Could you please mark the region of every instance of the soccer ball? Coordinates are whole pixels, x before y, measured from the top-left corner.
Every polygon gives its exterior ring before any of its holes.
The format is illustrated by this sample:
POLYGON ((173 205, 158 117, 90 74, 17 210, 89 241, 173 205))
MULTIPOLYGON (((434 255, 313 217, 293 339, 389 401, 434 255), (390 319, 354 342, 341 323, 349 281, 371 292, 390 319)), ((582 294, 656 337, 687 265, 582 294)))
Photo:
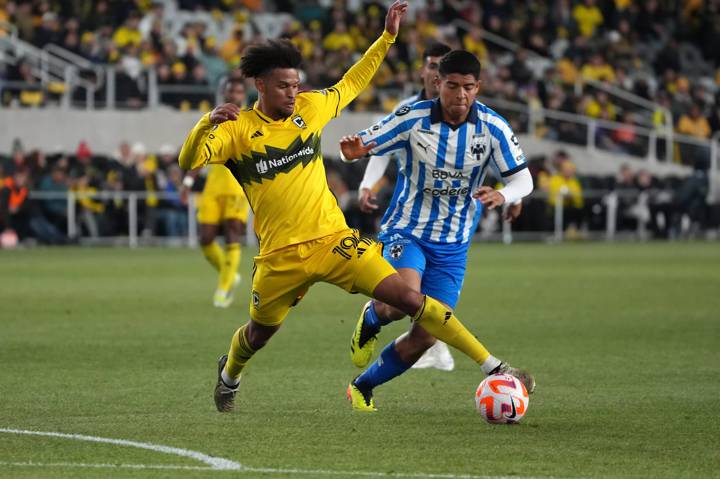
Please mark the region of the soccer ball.
POLYGON ((475 397, 476 409, 487 422, 493 424, 505 424, 518 423, 524 416, 529 406, 529 398, 525 386, 514 376, 503 374, 495 374, 488 377, 481 382, 476 391, 475 397))

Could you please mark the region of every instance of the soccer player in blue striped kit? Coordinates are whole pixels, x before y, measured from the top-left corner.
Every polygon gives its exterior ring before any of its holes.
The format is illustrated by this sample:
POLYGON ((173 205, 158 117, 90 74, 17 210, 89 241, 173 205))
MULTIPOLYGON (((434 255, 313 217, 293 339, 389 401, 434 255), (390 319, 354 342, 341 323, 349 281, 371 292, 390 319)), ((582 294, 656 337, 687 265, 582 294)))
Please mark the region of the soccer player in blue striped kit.
MULTIPOLYGON (((396 151, 398 164, 398 181, 389 207, 383 218, 379 239, 385 244, 384 256, 409 283, 423 293, 434 297, 451 310, 455 308, 463 282, 468 248, 483 207, 492 209, 508 203, 507 220, 518 215, 521 207, 521 199, 532 191, 533 185, 522 150, 508 123, 498 114, 475 99, 479 90, 480 62, 469 52, 455 49, 440 60, 438 81, 439 98, 403 106, 377 124, 357 135, 342 138, 340 145, 344 160, 351 161, 369 155, 384 155, 396 151), (496 168, 506 185, 499 190, 481 185, 488 168, 496 168)), ((373 389, 408 370, 436 340, 414 321, 410 330, 388 345, 374 363, 348 385, 348 396, 355 410, 374 411, 373 389)), ((352 338, 351 355, 354 364, 363 368, 371 360, 380 326, 404 317, 403 313, 377 301, 365 304, 352 338)), ((531 393, 536 384, 532 376, 493 358, 495 364, 484 364, 485 374, 506 373, 517 376, 531 393)))

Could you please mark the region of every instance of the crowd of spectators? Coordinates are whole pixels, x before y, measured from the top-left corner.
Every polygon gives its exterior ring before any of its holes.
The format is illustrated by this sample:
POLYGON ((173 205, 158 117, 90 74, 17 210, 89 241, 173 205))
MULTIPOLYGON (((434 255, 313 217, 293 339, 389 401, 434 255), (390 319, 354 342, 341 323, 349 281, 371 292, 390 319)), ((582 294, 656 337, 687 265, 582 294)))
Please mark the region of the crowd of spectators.
MULTIPOLYGON (((137 223, 133 229, 143 238, 182 238, 188 235, 188 198, 182 195, 182 174, 177 164, 177 150, 168 144, 157 152, 149 152, 142 144, 122 142, 112 156, 95 155, 87 143, 81 142, 72 154, 49 154, 39 151, 26 151, 17 140, 9 157, 0 157, 0 246, 8 233, 19 239, 48 244, 72 244, 83 238, 97 239, 128 236, 130 232, 129 193, 136 193, 137 223), (69 218, 68 192, 74 194, 73 217, 69 218)), ((556 203, 563 202, 563 228, 569 237, 582 237, 607 231, 608 192, 616 192, 617 204, 615 221, 618 231, 643 237, 674 238, 689 234, 696 230, 718 230, 720 207, 707 203, 708 179, 706 171, 698 170, 687 178, 674 177, 658 178, 643 170, 634 171, 626 164, 616 176, 578 175, 571 157, 563 150, 550 157, 532 157, 528 163, 536 185, 535 194, 525 202, 524 213, 513 227, 514 231, 547 233, 555 230, 556 203)), ((393 164, 377 186, 380 209, 376 214, 362 214, 358 208, 357 191, 365 164, 361 162, 348 164, 329 158, 326 164, 328 182, 350 225, 370 234, 377 232, 382 211, 389 203, 396 175, 393 164)), ((485 214, 482 226, 486 233, 501 230, 499 214, 485 214)), ((203 183, 201 176, 194 186, 195 193, 202 191, 203 183)), ((489 178, 487 184, 496 185, 497 179, 489 178)))
POLYGON ((115 154, 109 157, 94 154, 86 143, 82 142, 73 154, 46 154, 40 151, 25 151, 20 143, 16 141, 10 158, 0 158, 0 232, 11 229, 20 239, 33 238, 40 243, 63 244, 75 242, 81 237, 91 238, 125 236, 129 235, 129 192, 137 193, 137 230, 141 236, 184 237, 188 231, 187 201, 180 194, 183 175, 177 163, 176 149, 169 145, 164 146, 156 153, 149 153, 143 144, 122 143, 115 154), (75 223, 69 227, 67 195, 71 192, 75 194, 75 223), (75 237, 68 236, 74 230, 75 237))
MULTIPOLYGON (((621 123, 619 127, 600 122, 593 139, 599 148, 644 157, 651 147, 642 127, 662 131, 670 123, 677 133, 705 140, 720 130, 720 49, 720 1, 541 0, 413 0, 406 25, 370 87, 350 107, 355 110, 391 110, 398 100, 418 90, 417 72, 425 45, 437 40, 472 51, 483 61, 482 94, 490 105, 508 118, 516 132, 532 132, 543 138, 584 144, 589 134, 586 127, 543 112, 551 110, 621 123), (656 105, 652 110, 640 108, 594 82, 629 92, 656 105), (505 106, 505 101, 526 105, 532 116, 505 106), (510 41, 516 50, 487 39, 488 35, 510 41)), ((269 36, 287 38, 300 49, 305 59, 304 88, 324 87, 336 82, 381 31, 386 2, 357 0, 288 1, 232 0, 88 1, 0 0, 0 36, 11 34, 5 24, 13 24, 19 38, 41 48, 54 43, 98 65, 114 65, 116 106, 135 109, 147 105, 150 81, 156 77, 161 103, 180 109, 207 109, 214 103, 217 86, 226 75, 235 75, 244 47, 269 36)), ((122 144, 114 157, 95 156, 88 145, 80 145, 72 155, 24 151, 18 144, 0 164, 0 228, 51 243, 73 242, 67 235, 67 201, 60 199, 31 199, 26 192, 116 192, 115 196, 97 198, 78 196, 75 229, 83 236, 111 236, 128 234, 128 202, 121 192, 138 191, 144 194, 139 204, 140 231, 147 235, 180 235, 188 228, 185 207, 176 195, 180 173, 175 168, 173 147, 151 155, 142 145, 122 144)), ((570 159, 561 155, 532 162, 537 184, 545 196, 532 201, 518 228, 529 230, 549 230, 559 190, 567 192, 563 197, 565 225, 571 232, 604 228, 606 205, 587 191, 614 189, 619 192, 618 227, 626 229, 645 226, 658 237, 674 236, 681 217, 698 224, 713 224, 702 194, 707 188, 707 146, 685 143, 671 145, 674 157, 694 166, 697 173, 687 179, 658 180, 645 171, 622 171, 618 179, 578 176, 570 159), (638 207, 637 192, 645 192, 643 203, 638 207)), ((3 105, 38 106, 58 102, 65 92, 64 83, 42 83, 29 60, 0 65, 0 101, 3 105)), ((358 214, 352 193, 361 174, 330 164, 328 179, 351 221, 371 231, 378 220, 358 214)), ((654 146, 660 157, 668 147, 661 137, 654 146)), ((99 88, 94 97, 102 107, 107 89, 99 88)), ((94 70, 82 72, 86 79, 101 82, 94 70)), ((85 101, 81 91, 74 91, 73 101, 85 101)))
MULTIPOLYGON (((720 1, 607 0, 558 0, 546 1, 480 0, 420 0, 411 2, 410 18, 371 86, 350 107, 359 110, 390 110, 398 100, 417 88, 416 75, 424 46, 435 39, 474 52, 483 62, 483 96, 522 103, 537 111, 543 108, 623 123, 622 128, 598 128, 596 141, 600 147, 641 156, 649 151, 648 139, 639 126, 663 130, 670 120, 679 133, 706 140, 720 128, 718 49, 720 38, 720 1), (657 104, 654 112, 592 87, 575 88, 579 80, 600 81, 657 104), (518 47, 516 52, 485 39, 483 31, 510 41, 518 47)), ((148 86, 147 68, 156 72, 161 102, 180 108, 210 108, 218 81, 238 65, 244 47, 269 35, 287 38, 301 50, 306 61, 304 83, 309 88, 327 86, 338 80, 345 70, 382 30, 385 2, 357 0, 331 0, 309 2, 235 0, 88 1, 56 2, 48 0, 14 1, 0 0, 0 18, 16 25, 19 37, 41 47, 52 42, 92 61, 117 67, 117 104, 138 107, 146 103, 148 86)), ((588 134, 584 128, 540 115, 533 131, 540 136, 584 143, 588 134)), ((8 80, 36 83, 28 66, 21 62, 4 73, 8 80)), ((55 99, 61 88, 40 94, 37 89, 18 97, 20 103, 35 104, 55 99)), ((507 113, 517 130, 527 130, 529 117, 507 113)), ((676 156, 690 163, 706 158, 699 153, 678 151, 676 156)), ((6 90, 5 101, 15 98, 6 90)), ((102 102, 103 88, 98 93, 102 102)))

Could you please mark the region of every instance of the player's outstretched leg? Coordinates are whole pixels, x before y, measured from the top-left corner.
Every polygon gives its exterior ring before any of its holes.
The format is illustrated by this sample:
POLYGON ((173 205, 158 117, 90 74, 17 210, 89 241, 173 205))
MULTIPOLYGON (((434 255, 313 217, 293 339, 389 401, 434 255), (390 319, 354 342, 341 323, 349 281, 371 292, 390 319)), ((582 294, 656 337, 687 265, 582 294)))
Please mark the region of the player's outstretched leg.
POLYGON ((351 360, 356 367, 363 368, 367 366, 372 358, 377 340, 377 335, 380 331, 382 327, 405 316, 403 312, 398 312, 399 314, 379 314, 379 309, 384 313, 384 310, 394 310, 385 305, 379 304, 375 301, 371 300, 364 305, 351 338, 350 352, 351 360), (382 310, 377 306, 386 306, 382 310))
POLYGON ((236 331, 232 339, 228 356, 222 356, 219 361, 218 376, 214 392, 215 405, 219 412, 231 412, 234 408, 235 396, 239 387, 241 374, 247 363, 254 354, 265 345, 272 335, 278 330, 280 326, 263 326, 251 320, 236 331))
MULTIPOLYGON (((375 298, 403 311, 412 316, 414 321, 433 336, 461 351, 478 363, 485 374, 491 374, 500 370, 503 363, 493 356, 489 352, 475 336, 470 333, 452 312, 438 301, 431 297, 423 295, 412 289, 397 275, 393 275, 386 278, 378 285, 373 293, 375 298)), ((534 391, 535 381, 529 373, 511 367, 508 371, 513 371, 524 384, 529 392, 534 391)))
POLYGON ((373 364, 351 382, 348 388, 348 399, 351 400, 353 409, 363 411, 375 410, 373 399, 373 392, 374 388, 389 381, 405 372, 437 341, 414 322, 409 332, 402 335, 385 347, 380 355, 373 364))
POLYGON ((241 257, 240 232, 242 229, 242 223, 238 220, 226 220, 223 224, 225 231, 226 245, 224 255, 224 259, 219 270, 218 285, 213 300, 214 306, 224 308, 229 307, 233 301, 234 297, 234 292, 241 280, 241 276, 238 271, 241 257))
MULTIPOLYGON (((372 358, 377 340, 377 336, 383 326, 406 317, 406 313, 379 301, 372 300, 364 305, 352 335, 350 348, 351 360, 356 367, 363 368, 367 366, 372 358)), ((419 291, 422 279, 420 274, 415 268, 398 268, 397 271, 400 277, 411 287, 419 291)))

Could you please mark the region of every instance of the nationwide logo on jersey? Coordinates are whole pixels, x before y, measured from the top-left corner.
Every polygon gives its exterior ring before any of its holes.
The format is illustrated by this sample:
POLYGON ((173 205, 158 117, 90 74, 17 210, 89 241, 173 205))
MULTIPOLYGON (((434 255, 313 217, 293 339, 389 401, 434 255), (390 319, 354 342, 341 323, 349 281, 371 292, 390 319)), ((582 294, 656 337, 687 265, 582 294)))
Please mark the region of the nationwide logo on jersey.
POLYGON ((320 157, 320 135, 312 134, 304 142, 299 135, 286 149, 276 148, 269 145, 265 145, 266 153, 252 151, 250 156, 243 155, 240 160, 229 159, 225 165, 240 184, 248 184, 252 182, 261 183, 264 179, 271 180, 275 178, 278 173, 286 173, 300 165, 305 166, 320 157))

